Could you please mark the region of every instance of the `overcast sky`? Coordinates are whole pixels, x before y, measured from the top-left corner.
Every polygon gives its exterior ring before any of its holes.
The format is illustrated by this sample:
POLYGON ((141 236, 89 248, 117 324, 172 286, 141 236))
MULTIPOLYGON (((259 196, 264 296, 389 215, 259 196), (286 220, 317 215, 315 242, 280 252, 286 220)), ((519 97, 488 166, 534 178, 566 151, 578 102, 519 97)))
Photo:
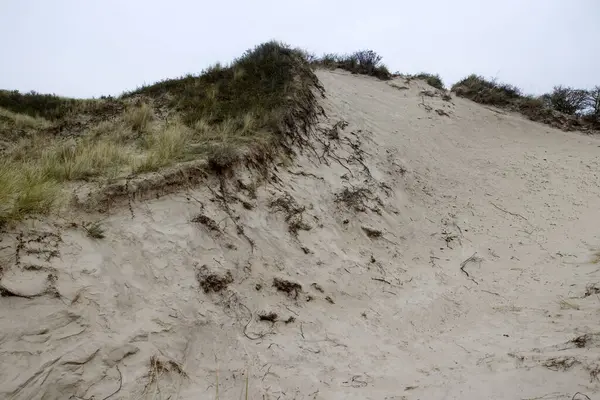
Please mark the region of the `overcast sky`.
POLYGON ((0 88, 54 93, 65 96, 86 97, 120 93, 142 84, 201 70, 218 61, 227 62, 258 43, 275 39, 316 52, 348 52, 359 49, 373 49, 382 55, 390 70, 411 73, 422 71, 439 73, 448 85, 473 72, 517 85, 527 92, 542 93, 557 84, 586 87, 600 84, 600 0, 368 0, 306 0, 302 1, 248 0, 207 1, 179 0, 0 0, 0 88))

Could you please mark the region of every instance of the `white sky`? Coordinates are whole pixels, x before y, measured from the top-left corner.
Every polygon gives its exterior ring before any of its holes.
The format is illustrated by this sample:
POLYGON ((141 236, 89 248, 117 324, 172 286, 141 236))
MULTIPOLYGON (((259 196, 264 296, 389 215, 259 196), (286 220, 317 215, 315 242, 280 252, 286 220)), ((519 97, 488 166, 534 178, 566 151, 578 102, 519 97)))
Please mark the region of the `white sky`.
POLYGON ((517 85, 527 92, 540 94, 558 84, 580 87, 600 86, 600 0, 368 0, 311 0, 288 2, 284 0, 233 0, 219 1, 165 0, 0 0, 0 88, 54 93, 66 96, 87 97, 121 93, 142 84, 201 70, 218 61, 227 62, 257 44, 273 38, 320 54, 326 52, 349 52, 360 49, 373 49, 382 55, 390 70, 411 73, 423 71, 439 73, 448 85, 473 72, 517 85))

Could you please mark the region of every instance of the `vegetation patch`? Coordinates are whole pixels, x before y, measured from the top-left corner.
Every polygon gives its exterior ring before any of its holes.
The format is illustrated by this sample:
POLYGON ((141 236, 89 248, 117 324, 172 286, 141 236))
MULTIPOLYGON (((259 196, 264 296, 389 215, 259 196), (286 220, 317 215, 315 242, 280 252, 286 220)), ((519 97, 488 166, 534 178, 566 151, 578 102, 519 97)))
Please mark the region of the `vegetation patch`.
POLYGON ((220 172, 231 168, 241 161, 247 161, 256 166, 264 166, 292 144, 307 144, 307 138, 322 111, 316 100, 324 92, 304 52, 277 42, 268 42, 249 50, 229 65, 216 65, 199 74, 166 80, 127 93, 117 98, 73 99, 47 94, 0 91, 0 223, 18 220, 30 214, 49 212, 59 204, 66 187, 64 183, 75 181, 92 181, 100 187, 107 187, 121 180, 193 160, 204 160, 213 171, 220 172))
POLYGON ((370 227, 364 226, 361 227, 361 228, 369 238, 378 238, 382 237, 383 234, 382 231, 370 227))
POLYGON ((258 319, 261 321, 266 321, 274 323, 278 320, 278 316, 276 313, 272 312, 267 312, 269 313, 262 313, 258 314, 258 319))
POLYGON ((288 224, 288 230, 292 235, 297 236, 299 230, 309 231, 313 228, 303 220, 303 214, 306 209, 304 206, 299 206, 293 197, 286 192, 284 195, 272 201, 270 205, 274 212, 278 212, 280 211, 285 213, 285 220, 288 224))
POLYGON ((413 79, 418 79, 423 80, 429 85, 435 88, 440 90, 444 90, 445 88, 443 81, 440 76, 439 74, 434 74, 422 72, 420 73, 415 75, 411 75, 410 78, 413 79))
POLYGON ((289 294, 287 295, 295 299, 296 299, 302 291, 302 286, 298 283, 278 278, 274 278, 273 285, 277 290, 289 294))
POLYGON ((590 90, 577 89, 561 86, 555 86, 552 92, 539 96, 524 95, 522 91, 516 86, 487 79, 481 76, 473 74, 452 85, 452 90, 456 95, 461 96, 482 104, 492 105, 521 113, 531 120, 541 122, 565 130, 600 130, 600 86, 590 90))

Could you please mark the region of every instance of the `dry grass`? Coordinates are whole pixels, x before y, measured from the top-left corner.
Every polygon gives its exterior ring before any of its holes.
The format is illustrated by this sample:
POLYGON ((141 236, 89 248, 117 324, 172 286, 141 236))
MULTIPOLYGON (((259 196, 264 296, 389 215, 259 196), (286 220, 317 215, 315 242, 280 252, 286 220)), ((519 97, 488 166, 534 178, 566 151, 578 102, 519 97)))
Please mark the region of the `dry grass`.
POLYGON ((52 140, 37 135, 28 140, 22 140, 6 153, 0 165, 0 222, 19 220, 29 214, 43 214, 49 212, 62 196, 61 182, 88 179, 95 177, 114 177, 127 168, 131 158, 125 149, 108 139, 96 140, 89 138, 81 140, 52 140))
POLYGON ((57 143, 43 152, 40 160, 31 160, 32 163, 36 163, 50 178, 61 181, 86 180, 93 177, 102 176, 113 178, 117 176, 122 169, 130 163, 130 156, 123 147, 107 139, 99 140, 85 139, 81 141, 66 141, 57 143))
POLYGON ((124 122, 124 117, 119 118, 102 121, 96 125, 91 127, 88 132, 90 137, 98 139, 104 138, 108 138, 112 141, 119 144, 125 144, 133 142, 139 135, 139 133, 133 132, 132 128, 124 122))
POLYGON ((146 103, 142 103, 141 105, 136 106, 132 106, 127 109, 124 114, 124 118, 127 124, 132 130, 140 132, 145 132, 152 121, 154 117, 152 108, 146 103))
POLYGON ((35 117, 25 114, 19 114, 3 108, 0 108, 0 130, 4 128, 13 127, 19 129, 44 129, 49 127, 51 123, 45 119, 40 117, 35 117))
MULTIPOLYGON (((176 120, 169 123, 149 123, 146 119, 145 125, 137 125, 137 129, 145 131, 142 135, 135 135, 127 120, 133 113, 128 109, 121 119, 106 121, 90 129, 89 134, 79 139, 58 139, 37 135, 21 139, 8 150, 0 165, 0 222, 19 219, 28 214, 42 214, 50 211, 61 193, 61 183, 70 181, 93 180, 100 182, 124 176, 157 171, 180 162, 200 158, 206 159, 216 171, 228 167, 244 156, 253 152, 264 153, 272 151, 275 144, 271 135, 255 128, 258 123, 252 114, 248 114, 239 121, 226 121, 217 125, 211 125, 201 119, 191 128, 176 120)), ((138 108, 134 113, 147 114, 138 108)))
POLYGON ((25 114, 19 114, 3 108, 0 108, 0 141, 8 140, 13 141, 17 140, 22 137, 32 136, 35 132, 49 128, 51 126, 51 122, 41 117, 35 117, 25 114))
POLYGON ((0 163, 0 224, 21 219, 29 214, 42 214, 50 211, 60 198, 60 188, 58 182, 48 177, 41 169, 34 166, 12 162, 9 160, 2 160, 0 163))
POLYGON ((156 132, 149 133, 143 140, 143 146, 146 150, 145 154, 133 161, 133 171, 137 173, 152 172, 164 167, 171 165, 176 162, 183 160, 190 143, 191 133, 189 129, 179 123, 175 123, 164 127, 156 132))

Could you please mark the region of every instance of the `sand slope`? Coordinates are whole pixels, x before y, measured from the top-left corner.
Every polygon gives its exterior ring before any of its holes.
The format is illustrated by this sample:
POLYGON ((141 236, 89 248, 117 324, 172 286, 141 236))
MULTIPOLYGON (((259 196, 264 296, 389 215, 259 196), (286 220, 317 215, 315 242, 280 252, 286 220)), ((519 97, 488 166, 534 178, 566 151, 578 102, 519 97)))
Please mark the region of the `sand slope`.
POLYGON ((231 399, 243 398, 247 384, 250 399, 581 399, 600 396, 600 345, 599 182, 600 140, 576 133, 566 133, 455 97, 450 101, 420 93, 432 89, 421 82, 384 82, 340 72, 318 72, 328 96, 323 104, 327 114, 312 148, 305 148, 292 163, 279 165, 266 182, 254 185, 258 177, 246 171, 222 181, 213 177, 203 186, 113 210, 104 222, 107 238, 96 241, 69 223, 92 216, 71 214, 49 221, 31 221, 2 236, 0 255, 3 271, 0 305, 0 399, 215 399, 231 399), (273 287, 274 278, 302 285, 293 285, 273 287), (278 314, 275 321, 259 320, 270 312, 278 314))

